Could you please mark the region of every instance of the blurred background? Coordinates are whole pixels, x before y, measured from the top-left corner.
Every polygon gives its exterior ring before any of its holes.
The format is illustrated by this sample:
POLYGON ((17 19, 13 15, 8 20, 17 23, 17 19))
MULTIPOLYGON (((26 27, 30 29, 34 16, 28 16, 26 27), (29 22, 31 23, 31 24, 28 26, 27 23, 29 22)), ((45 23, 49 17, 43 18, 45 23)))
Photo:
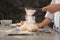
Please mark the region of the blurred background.
MULTIPOLYGON (((18 23, 16 22, 24 21, 25 20, 25 16, 26 12, 25 13, 24 7, 29 6, 31 6, 33 8, 41 8, 45 6, 50 4, 51 2, 51 0, 0 0, 0 20, 13 20, 13 23, 18 23)), ((35 16, 37 18, 35 19, 37 23, 42 22, 44 19, 44 15, 45 17, 46 12, 42 12, 42 10, 37 10, 33 16, 35 16)), ((53 24, 51 23, 50 23, 51 25, 53 24)))

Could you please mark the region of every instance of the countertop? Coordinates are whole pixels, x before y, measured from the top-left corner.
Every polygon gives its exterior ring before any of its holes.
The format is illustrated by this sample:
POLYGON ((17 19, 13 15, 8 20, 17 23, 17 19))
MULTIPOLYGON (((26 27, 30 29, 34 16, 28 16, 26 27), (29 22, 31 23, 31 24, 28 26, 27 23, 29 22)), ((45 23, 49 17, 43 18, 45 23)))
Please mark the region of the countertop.
MULTIPOLYGON (((0 40, 60 40, 60 34, 57 32, 53 30, 50 31, 52 32, 43 32, 45 31, 42 32, 40 31, 33 34, 27 35, 18 35, 8 36, 8 32, 7 34, 2 34, 4 35, 0 34, 0 40)), ((48 27, 47 29, 50 29, 48 30, 52 29, 48 27)), ((0 33, 1 33, 1 32, 0 31, 0 33)))

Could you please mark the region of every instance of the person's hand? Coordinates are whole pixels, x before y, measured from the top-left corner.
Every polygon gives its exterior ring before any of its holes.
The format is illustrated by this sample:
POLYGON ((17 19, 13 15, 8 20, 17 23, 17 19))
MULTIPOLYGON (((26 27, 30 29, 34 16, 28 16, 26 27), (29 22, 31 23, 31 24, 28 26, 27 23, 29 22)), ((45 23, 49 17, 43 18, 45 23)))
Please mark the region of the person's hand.
POLYGON ((42 11, 47 12, 47 11, 51 13, 55 13, 55 12, 59 10, 57 9, 59 9, 57 4, 53 4, 49 5, 45 7, 42 8, 42 11))
POLYGON ((48 7, 47 9, 47 7, 43 7, 42 10, 43 12, 47 12, 48 7))
POLYGON ((37 23, 37 26, 38 28, 42 28, 43 26, 41 23, 37 23))
POLYGON ((38 30, 40 28, 36 25, 35 24, 32 28, 32 32, 34 32, 38 30))

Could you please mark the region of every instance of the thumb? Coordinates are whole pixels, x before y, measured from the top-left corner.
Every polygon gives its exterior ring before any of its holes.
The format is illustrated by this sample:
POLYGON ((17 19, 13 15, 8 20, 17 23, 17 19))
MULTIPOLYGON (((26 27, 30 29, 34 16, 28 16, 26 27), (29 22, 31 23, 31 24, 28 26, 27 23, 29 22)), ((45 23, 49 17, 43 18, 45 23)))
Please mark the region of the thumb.
POLYGON ((46 12, 48 8, 47 7, 43 7, 42 10, 44 12, 46 12))

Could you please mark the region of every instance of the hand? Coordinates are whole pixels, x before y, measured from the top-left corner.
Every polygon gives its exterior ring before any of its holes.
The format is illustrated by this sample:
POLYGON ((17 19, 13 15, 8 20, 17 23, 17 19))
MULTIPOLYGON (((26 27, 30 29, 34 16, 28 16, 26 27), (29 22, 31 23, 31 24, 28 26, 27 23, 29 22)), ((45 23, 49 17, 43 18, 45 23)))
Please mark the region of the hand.
POLYGON ((42 8, 42 11, 48 12, 47 11, 51 13, 56 13, 54 12, 58 11, 59 8, 57 4, 53 4, 49 5, 45 7, 42 8))
POLYGON ((38 28, 42 28, 43 26, 41 23, 37 23, 37 26, 38 28))
POLYGON ((43 7, 42 10, 43 12, 47 12, 48 7, 47 9, 47 7, 43 7))
POLYGON ((37 31, 39 28, 36 24, 34 27, 33 25, 32 32, 33 32, 37 31))

